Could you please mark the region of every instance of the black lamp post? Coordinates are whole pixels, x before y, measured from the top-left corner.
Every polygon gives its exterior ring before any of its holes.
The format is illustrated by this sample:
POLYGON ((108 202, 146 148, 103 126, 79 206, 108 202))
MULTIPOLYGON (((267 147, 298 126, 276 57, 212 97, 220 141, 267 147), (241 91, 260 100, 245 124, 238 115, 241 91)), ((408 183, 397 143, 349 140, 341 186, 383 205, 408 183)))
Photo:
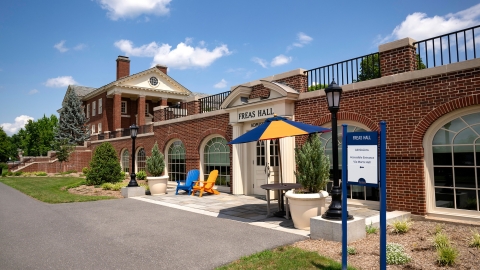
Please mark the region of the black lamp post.
MULTIPOLYGON (((331 192, 332 200, 328 210, 322 215, 322 218, 334 220, 342 220, 342 190, 340 186, 339 179, 338 149, 337 117, 337 113, 340 107, 340 103, 342 91, 342 88, 336 84, 336 83, 333 79, 329 86, 325 90, 329 110, 332 115, 332 142, 333 164, 333 186, 331 192)), ((347 219, 353 219, 353 217, 348 215, 347 211, 347 219)))
POLYGON ((137 137, 137 133, 139 128, 136 124, 134 124, 130 126, 130 130, 132 141, 132 168, 131 179, 128 185, 128 187, 137 187, 139 186, 137 182, 136 183, 135 164, 135 138, 137 137))

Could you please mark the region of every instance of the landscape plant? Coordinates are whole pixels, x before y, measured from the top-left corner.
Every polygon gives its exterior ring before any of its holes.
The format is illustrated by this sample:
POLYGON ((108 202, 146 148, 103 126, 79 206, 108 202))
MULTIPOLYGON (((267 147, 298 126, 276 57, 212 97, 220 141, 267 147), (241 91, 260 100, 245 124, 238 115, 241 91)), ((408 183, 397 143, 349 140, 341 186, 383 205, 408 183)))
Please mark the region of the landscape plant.
POLYGON ((157 142, 156 141, 152 149, 152 154, 151 156, 146 158, 146 164, 147 170, 152 177, 157 177, 162 175, 165 167, 164 155, 160 152, 158 146, 157 142))
POLYGON ((85 115, 83 107, 82 102, 77 95, 73 89, 68 89, 63 103, 60 112, 60 118, 57 127, 55 131, 55 138, 57 141, 64 142, 71 145, 81 145, 90 138, 90 127, 86 124, 88 120, 85 115))
POLYGON ((371 224, 366 226, 366 233, 369 234, 376 234, 378 230, 378 228, 373 226, 372 221, 371 224))
POLYGON ((395 243, 387 243, 386 248, 386 258, 387 264, 391 265, 393 264, 398 265, 405 264, 411 261, 411 257, 407 254, 405 253, 404 248, 402 245, 395 243))
POLYGON ((136 175, 137 180, 145 180, 147 177, 147 175, 145 171, 141 170, 137 172, 136 175))
POLYGON ((441 248, 445 248, 451 246, 450 241, 448 237, 444 232, 441 231, 435 234, 433 242, 433 246, 437 249, 441 248))
POLYGON ((357 249, 356 251, 355 247, 347 246, 347 254, 349 255, 353 255, 357 254, 357 249))
POLYGON ((325 154, 321 144, 320 137, 316 134, 311 134, 303 145, 299 148, 295 148, 295 158, 297 166, 297 171, 294 172, 298 183, 302 185, 304 190, 309 193, 317 193, 321 190, 325 189, 330 178, 330 166, 329 159, 325 154))
POLYGON ((480 234, 476 231, 472 231, 472 238, 469 244, 470 247, 480 248, 480 234))
POLYGON ((437 261, 439 265, 446 266, 451 266, 455 264, 457 258, 459 253, 457 249, 451 246, 446 246, 448 247, 442 247, 437 249, 437 261))
POLYGON ((111 143, 105 142, 98 146, 95 150, 94 154, 91 161, 89 165, 90 169, 86 175, 86 183, 89 185, 100 185, 106 182, 115 183, 123 180, 121 172, 121 167, 115 150, 111 143))
POLYGON ((403 234, 409 231, 413 223, 410 219, 404 219, 402 220, 397 220, 391 223, 391 232, 397 234, 403 234))

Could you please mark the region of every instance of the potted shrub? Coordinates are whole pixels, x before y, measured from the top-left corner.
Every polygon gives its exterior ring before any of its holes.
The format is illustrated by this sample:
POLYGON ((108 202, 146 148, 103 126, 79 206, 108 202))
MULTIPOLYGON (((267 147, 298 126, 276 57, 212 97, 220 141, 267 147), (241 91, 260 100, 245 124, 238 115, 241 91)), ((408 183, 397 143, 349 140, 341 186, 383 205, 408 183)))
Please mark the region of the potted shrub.
POLYGON ((288 198, 290 210, 295 228, 300 229, 308 230, 310 226, 310 218, 321 215, 326 211, 325 200, 328 194, 325 190, 330 177, 330 165, 329 160, 321 146, 320 137, 316 134, 312 134, 301 148, 295 148, 295 157, 297 168, 295 175, 298 183, 302 185, 303 189, 295 191, 288 191, 285 196, 288 198))
POLYGON ((157 195, 166 194, 168 180, 169 176, 162 176, 165 166, 164 155, 159 151, 157 141, 152 149, 152 155, 146 159, 146 168, 150 176, 147 177, 148 184, 151 195, 157 195))

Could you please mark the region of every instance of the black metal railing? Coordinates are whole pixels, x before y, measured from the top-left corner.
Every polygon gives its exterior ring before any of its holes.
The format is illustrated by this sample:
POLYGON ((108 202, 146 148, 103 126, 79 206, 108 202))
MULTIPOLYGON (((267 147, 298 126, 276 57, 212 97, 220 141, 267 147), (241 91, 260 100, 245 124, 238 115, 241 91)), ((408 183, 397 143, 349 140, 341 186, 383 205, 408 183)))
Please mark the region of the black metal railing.
POLYGON ((452 63, 464 61, 471 59, 477 58, 476 49, 476 40, 480 42, 480 37, 476 36, 476 35, 480 34, 480 25, 476 26, 424 40, 413 43, 414 47, 416 44, 417 52, 417 65, 416 69, 421 69, 439 66, 452 63), (478 33, 474 33, 476 29, 478 33))
POLYGON ((109 139, 117 137, 116 136, 116 131, 111 131, 109 134, 109 139))
POLYGON ((221 109, 221 105, 226 98, 231 92, 232 91, 227 91, 222 93, 221 93, 202 98, 199 99, 200 103, 200 113, 203 113, 217 110, 221 109))
POLYGON ((123 129, 121 133, 121 137, 131 136, 130 135, 130 129, 123 129))
POLYGON ((175 119, 177 118, 184 117, 188 115, 187 110, 187 103, 178 102, 177 104, 163 109, 164 119, 165 120, 175 119))
POLYGON ((364 81, 381 77, 380 66, 380 60, 379 53, 374 53, 354 58, 336 63, 305 71, 307 78, 308 91, 311 91, 326 88, 331 81, 335 80, 338 85, 342 85, 357 82, 364 81))
POLYGON ((98 134, 97 139, 98 140, 104 140, 105 138, 105 137, 104 133, 100 133, 102 134, 98 134))
POLYGON ((143 126, 139 126, 138 134, 145 134, 150 132, 150 129, 151 125, 141 125, 143 126))

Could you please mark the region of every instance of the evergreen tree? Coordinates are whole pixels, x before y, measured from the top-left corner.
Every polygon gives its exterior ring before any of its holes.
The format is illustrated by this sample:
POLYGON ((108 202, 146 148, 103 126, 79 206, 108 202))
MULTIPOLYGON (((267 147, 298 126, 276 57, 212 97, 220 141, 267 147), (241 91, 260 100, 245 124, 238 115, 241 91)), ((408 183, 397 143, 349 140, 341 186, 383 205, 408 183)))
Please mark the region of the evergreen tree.
POLYGON ((105 142, 98 146, 95 150, 94 154, 90 163, 90 169, 86 175, 86 181, 88 185, 98 185, 102 184, 106 182, 115 183, 121 181, 123 178, 120 163, 118 159, 117 154, 112 144, 108 142, 105 142))
POLYGON ((57 130, 56 131, 55 139, 59 141, 67 140, 68 144, 81 145, 90 138, 90 130, 87 124, 86 126, 87 119, 83 111, 82 103, 73 90, 69 90, 67 93, 66 98, 60 113, 60 118, 57 130))
POLYGON ((10 148, 11 150, 11 143, 9 138, 5 132, 4 133, 3 127, 0 126, 0 162, 4 162, 8 161, 9 153, 10 148))
POLYGON ((321 142, 318 134, 311 134, 305 144, 303 144, 301 148, 295 148, 295 158, 297 166, 297 171, 294 172, 298 183, 302 184, 303 188, 310 193, 317 193, 321 190, 325 190, 326 186, 329 181, 329 177, 330 167, 329 158, 325 155, 324 150, 321 146, 321 142))

